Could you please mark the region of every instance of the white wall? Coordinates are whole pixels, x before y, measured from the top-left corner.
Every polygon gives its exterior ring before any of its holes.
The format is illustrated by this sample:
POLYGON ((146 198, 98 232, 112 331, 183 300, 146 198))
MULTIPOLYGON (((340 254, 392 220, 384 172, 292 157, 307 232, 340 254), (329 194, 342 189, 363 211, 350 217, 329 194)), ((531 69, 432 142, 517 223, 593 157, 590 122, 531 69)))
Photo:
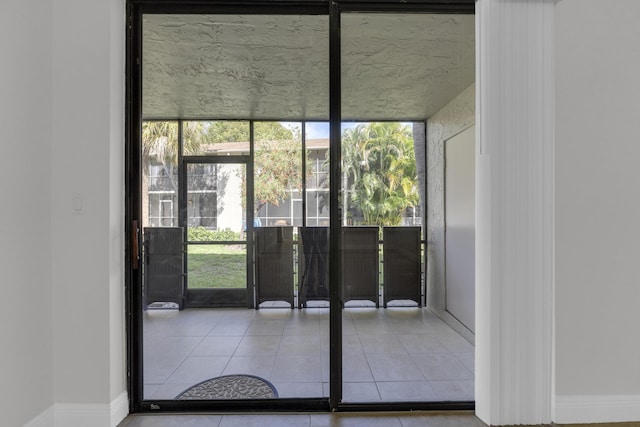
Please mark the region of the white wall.
MULTIPOLYGON (((125 391, 125 370, 123 313, 124 251, 123 245, 124 215, 123 163, 124 149, 124 0, 57 0, 53 13, 53 124, 52 174, 53 282, 53 325, 54 399, 57 404, 109 404, 125 391), (72 198, 76 193, 84 197, 84 211, 79 215, 73 213, 72 198)), ((63 407, 73 412, 76 408, 63 407)))
POLYGON ((54 425, 66 426, 114 424, 126 413, 124 330, 123 206, 124 198, 124 0, 59 0, 55 2, 12 0, 0 2, 0 42, 2 57, 0 72, 0 116, 2 132, 3 166, 0 170, 2 213, 0 224, 0 258, 5 299, 0 314, 0 383, 0 411, 3 425, 54 425), (71 198, 78 194, 85 197, 83 215, 74 215, 71 198))
POLYGON ((2 164, 0 171, 0 286, 2 293, 0 312, 0 411, 3 426, 20 426, 50 407, 53 402, 51 319, 51 238, 50 201, 52 196, 50 179, 51 129, 51 1, 2 0, 0 6, 0 130, 2 164))
POLYGON ((426 232, 428 244, 427 257, 427 306, 467 336, 472 341, 474 336, 456 320, 446 314, 445 269, 445 221, 444 214, 445 210, 444 201, 444 147, 445 141, 473 125, 476 119, 475 98, 476 85, 472 84, 453 99, 439 111, 427 120, 427 222, 427 228, 426 232))
POLYGON ((624 403, 636 409, 627 414, 640 421, 640 92, 640 2, 633 0, 563 0, 556 4, 556 196, 555 200, 556 230, 556 387, 559 422, 576 410, 576 406, 593 406, 588 411, 599 417, 624 403))

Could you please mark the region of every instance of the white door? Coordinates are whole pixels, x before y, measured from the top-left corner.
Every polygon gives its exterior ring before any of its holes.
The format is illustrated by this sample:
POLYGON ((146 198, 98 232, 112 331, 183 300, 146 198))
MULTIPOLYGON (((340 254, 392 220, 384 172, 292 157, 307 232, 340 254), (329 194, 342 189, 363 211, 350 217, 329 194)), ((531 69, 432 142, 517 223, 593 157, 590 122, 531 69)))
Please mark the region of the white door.
POLYGON ((475 328, 474 320, 475 306, 475 125, 446 141, 445 146, 445 254, 446 310, 473 332, 475 328))

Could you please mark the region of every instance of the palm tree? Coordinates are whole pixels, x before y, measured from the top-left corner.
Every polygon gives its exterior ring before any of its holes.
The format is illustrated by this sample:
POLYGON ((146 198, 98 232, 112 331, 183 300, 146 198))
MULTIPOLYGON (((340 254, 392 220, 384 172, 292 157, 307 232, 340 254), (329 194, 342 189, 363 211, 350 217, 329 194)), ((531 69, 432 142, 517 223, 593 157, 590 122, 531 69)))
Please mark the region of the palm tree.
MULTIPOLYGON (((367 142, 369 141, 366 125, 362 124, 353 128, 349 128, 344 131, 341 139, 342 177, 343 198, 342 202, 343 210, 343 224, 346 226, 351 203, 349 199, 353 191, 350 187, 349 183, 361 182, 363 168, 366 164, 365 160, 368 156, 367 142)), ((330 158, 327 156, 327 163, 330 158)))
POLYGON ((343 150, 343 169, 346 179, 345 191, 351 198, 351 204, 345 199, 345 207, 358 211, 363 215, 363 224, 388 226, 400 224, 407 207, 414 206, 419 202, 417 185, 416 166, 412 135, 409 127, 396 123, 378 123, 362 124, 345 131, 342 142, 343 150))

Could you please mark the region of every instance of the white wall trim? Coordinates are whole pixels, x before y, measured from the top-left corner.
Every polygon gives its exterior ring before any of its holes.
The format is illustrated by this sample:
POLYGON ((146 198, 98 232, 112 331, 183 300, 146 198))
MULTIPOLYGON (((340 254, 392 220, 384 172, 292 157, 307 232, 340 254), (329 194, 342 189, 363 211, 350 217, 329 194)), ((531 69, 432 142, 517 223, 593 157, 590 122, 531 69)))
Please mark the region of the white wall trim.
POLYGON ((110 427, 116 427, 129 413, 129 399, 128 394, 125 390, 112 401, 110 405, 111 408, 110 415, 111 422, 110 427))
POLYGON ((115 427, 128 415, 129 411, 128 394, 124 392, 119 395, 109 404, 54 404, 22 427, 85 427, 89 426, 94 427, 115 427))
POLYGON ((529 424, 547 424, 551 422, 553 393, 554 209, 554 0, 480 0, 476 3, 477 71, 476 256, 476 414, 488 425, 529 424))
POLYGON ((54 427, 54 408, 55 407, 51 406, 34 418, 22 427, 54 427))
POLYGON ((640 395, 599 395, 597 396, 557 396, 555 400, 555 416, 554 422, 559 424, 584 423, 625 422, 636 421, 640 420, 640 395))
POLYGON ((475 334, 456 318, 447 311, 440 311, 430 307, 430 311, 443 321, 467 340, 470 344, 475 344, 475 334))

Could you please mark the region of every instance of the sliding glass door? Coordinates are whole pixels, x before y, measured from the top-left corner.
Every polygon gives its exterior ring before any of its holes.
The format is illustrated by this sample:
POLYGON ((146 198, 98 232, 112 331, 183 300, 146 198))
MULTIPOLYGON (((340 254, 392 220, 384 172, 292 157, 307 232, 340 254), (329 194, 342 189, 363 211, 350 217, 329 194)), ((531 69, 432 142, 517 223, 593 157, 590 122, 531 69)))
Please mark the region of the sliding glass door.
POLYGON ((129 267, 131 397, 135 410, 332 410, 368 406, 420 409, 438 403, 462 409, 473 407, 473 346, 428 309, 428 256, 426 163, 429 138, 426 123, 473 82, 473 14, 473 2, 418 2, 412 5, 353 2, 287 2, 276 5, 258 0, 240 5, 214 1, 174 3, 131 0, 129 46, 129 204, 127 215, 131 222, 132 261, 129 267))
POLYGON ((427 149, 425 119, 435 116, 446 104, 471 85, 474 79, 474 30, 473 15, 437 13, 383 13, 362 7, 347 8, 340 16, 341 107, 342 225, 342 272, 344 309, 342 330, 343 402, 432 402, 473 400, 473 346, 424 307, 426 292, 426 260, 425 256, 426 192, 425 188, 427 149))
POLYGON ((329 298, 310 302, 310 270, 317 258, 305 259, 301 237, 308 224, 318 225, 328 220, 327 183, 322 174, 328 155, 328 137, 305 125, 309 118, 326 130, 328 111, 328 16, 270 8, 241 8, 232 13, 229 8, 211 6, 206 13, 191 13, 179 7, 175 13, 145 13, 142 5, 139 24, 141 29, 141 101, 142 129, 138 155, 141 159, 142 286, 142 304, 137 308, 141 339, 138 348, 142 369, 137 377, 141 408, 192 408, 204 404, 211 408, 246 407, 293 407, 291 402, 302 399, 309 408, 327 408, 329 360, 328 330, 329 298))

